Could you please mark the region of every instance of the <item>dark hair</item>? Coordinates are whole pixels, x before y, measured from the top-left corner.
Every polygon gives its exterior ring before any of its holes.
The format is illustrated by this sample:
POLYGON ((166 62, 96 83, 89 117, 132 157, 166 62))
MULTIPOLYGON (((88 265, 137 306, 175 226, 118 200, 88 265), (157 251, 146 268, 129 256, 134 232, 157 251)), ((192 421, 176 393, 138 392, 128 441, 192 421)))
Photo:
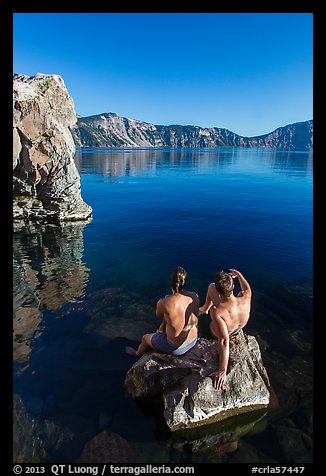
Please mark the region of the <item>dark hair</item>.
POLYGON ((221 294, 226 297, 230 296, 233 290, 234 285, 232 277, 227 273, 222 270, 216 273, 214 280, 215 286, 217 291, 221 294))
POLYGON ((170 280, 171 286, 173 291, 177 293, 183 290, 184 288, 187 276, 187 273, 184 268, 183 268, 179 266, 171 273, 170 280))

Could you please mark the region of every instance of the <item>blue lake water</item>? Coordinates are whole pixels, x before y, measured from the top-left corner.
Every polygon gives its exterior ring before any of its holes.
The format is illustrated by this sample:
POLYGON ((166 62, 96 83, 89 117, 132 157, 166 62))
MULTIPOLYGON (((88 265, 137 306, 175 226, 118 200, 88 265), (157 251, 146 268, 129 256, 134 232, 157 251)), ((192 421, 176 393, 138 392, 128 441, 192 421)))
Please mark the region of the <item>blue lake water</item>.
MULTIPOLYGON (((188 271, 188 288, 198 292, 203 305, 207 286, 218 269, 238 268, 245 276, 253 288, 253 308, 247 331, 257 336, 262 348, 264 361, 281 404, 275 420, 291 416, 301 431, 309 431, 300 424, 300 413, 310 414, 311 383, 300 389, 308 404, 288 404, 295 389, 285 385, 276 368, 294 368, 289 380, 297 387, 296 373, 302 372, 309 376, 311 367, 312 312, 312 184, 313 152, 293 152, 257 149, 78 149, 75 159, 81 175, 82 197, 93 209, 93 220, 87 224, 61 227, 43 226, 22 227, 14 233, 14 306, 20 316, 16 335, 14 377, 15 391, 22 399, 28 413, 42 423, 52 421, 61 428, 74 428, 77 443, 69 451, 77 458, 86 439, 106 428, 131 442, 150 461, 163 462, 197 461, 230 462, 236 453, 214 454, 215 450, 195 453, 172 445, 170 440, 157 436, 155 419, 145 416, 123 392, 123 380, 134 359, 123 354, 124 343, 137 343, 143 333, 154 331, 156 324, 154 314, 156 300, 169 291, 168 280, 170 271, 179 264, 188 271), (20 326, 24 319, 30 326, 20 326)), ((268 423, 256 439, 253 433, 242 438, 237 451, 249 445, 262 461, 271 458, 284 463, 284 448, 271 449, 271 427, 268 423)), ((48 444, 46 461, 68 460, 64 450, 48 444)))

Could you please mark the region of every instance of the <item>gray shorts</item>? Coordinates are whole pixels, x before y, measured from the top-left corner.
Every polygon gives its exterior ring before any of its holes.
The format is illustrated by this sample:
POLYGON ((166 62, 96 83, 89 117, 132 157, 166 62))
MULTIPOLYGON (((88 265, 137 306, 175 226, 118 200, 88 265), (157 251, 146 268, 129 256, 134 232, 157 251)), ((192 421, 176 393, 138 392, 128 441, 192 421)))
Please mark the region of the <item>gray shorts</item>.
POLYGON ((192 340, 186 344, 181 346, 176 346, 172 344, 168 341, 167 336, 165 332, 157 332, 152 336, 151 343, 153 349, 163 353, 174 355, 183 355, 194 346, 197 342, 198 338, 197 336, 192 340))

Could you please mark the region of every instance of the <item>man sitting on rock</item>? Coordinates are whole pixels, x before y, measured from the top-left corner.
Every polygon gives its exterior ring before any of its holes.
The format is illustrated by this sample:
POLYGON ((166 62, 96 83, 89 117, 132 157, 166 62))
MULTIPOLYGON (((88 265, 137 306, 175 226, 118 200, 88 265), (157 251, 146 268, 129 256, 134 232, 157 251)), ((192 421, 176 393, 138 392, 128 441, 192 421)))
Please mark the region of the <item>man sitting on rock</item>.
POLYGON ((251 305, 251 298, 252 292, 249 284, 240 271, 231 268, 229 273, 222 271, 217 272, 213 283, 209 284, 204 306, 199 308, 199 312, 202 314, 209 312, 211 320, 209 325, 210 337, 218 340, 219 367, 217 371, 211 374, 213 385, 215 389, 221 389, 225 380, 229 356, 229 337, 236 335, 247 323, 249 318, 251 305), (233 293, 234 285, 233 278, 238 278, 241 290, 236 297, 233 293))
POLYGON ((159 300, 156 307, 156 316, 162 320, 160 327, 155 333, 145 334, 137 350, 129 346, 125 349, 128 354, 139 357, 150 349, 167 354, 178 355, 183 355, 196 344, 198 337, 198 326, 199 296, 194 292, 184 290, 187 274, 183 267, 177 267, 172 273, 170 279, 172 290, 172 294, 167 295, 159 300))

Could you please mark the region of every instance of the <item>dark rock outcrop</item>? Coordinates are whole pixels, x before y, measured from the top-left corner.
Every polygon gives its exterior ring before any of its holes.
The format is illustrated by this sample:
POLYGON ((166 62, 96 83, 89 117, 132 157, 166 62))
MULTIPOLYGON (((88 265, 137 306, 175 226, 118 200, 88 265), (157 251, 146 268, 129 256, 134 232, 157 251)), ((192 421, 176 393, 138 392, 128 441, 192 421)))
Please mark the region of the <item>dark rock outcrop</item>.
POLYGON ((38 426, 37 422, 30 417, 27 413, 21 398, 19 395, 14 395, 13 400, 13 463, 39 463, 42 459, 42 450, 36 436, 38 426))
POLYGON ((214 389, 209 374, 216 370, 218 365, 217 342, 201 338, 195 347, 182 356, 178 357, 150 351, 143 355, 132 367, 127 374, 125 382, 125 388, 132 397, 140 402, 157 400, 163 403, 164 418, 168 426, 172 431, 197 426, 222 420, 231 416, 262 408, 268 407, 270 403, 271 389, 268 376, 262 361, 259 346, 255 338, 242 332, 231 339, 229 363, 227 377, 223 389, 218 391, 214 389))
POLYGON ((165 126, 152 124, 119 116, 114 113, 104 113, 99 115, 78 118, 77 123, 71 130, 77 147, 182 147, 205 148, 230 147, 261 148, 272 148, 288 150, 309 150, 313 148, 313 121, 299 122, 281 127, 268 134, 252 137, 243 137, 227 129, 215 127, 211 128, 206 128, 190 125, 173 125, 165 126))
POLYGON ((80 183, 80 177, 74 162, 75 145, 69 129, 77 120, 73 102, 61 77, 57 75, 38 74, 35 76, 15 75, 13 81, 13 195, 14 199, 13 210, 14 220, 29 219, 41 221, 45 220, 58 221, 71 221, 88 219, 92 212, 91 207, 84 202, 81 196, 80 183))
POLYGON ((85 428, 85 424, 82 418, 80 417, 84 430, 82 434, 78 428, 78 417, 74 417, 73 422, 69 421, 69 417, 63 415, 50 420, 37 418, 29 413, 20 395, 14 393, 13 400, 13 463, 24 463, 71 462, 78 458, 82 447, 94 436, 94 428, 89 429, 85 428))

